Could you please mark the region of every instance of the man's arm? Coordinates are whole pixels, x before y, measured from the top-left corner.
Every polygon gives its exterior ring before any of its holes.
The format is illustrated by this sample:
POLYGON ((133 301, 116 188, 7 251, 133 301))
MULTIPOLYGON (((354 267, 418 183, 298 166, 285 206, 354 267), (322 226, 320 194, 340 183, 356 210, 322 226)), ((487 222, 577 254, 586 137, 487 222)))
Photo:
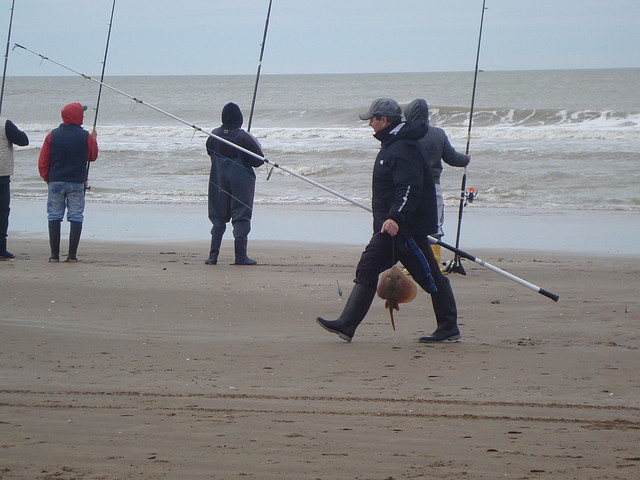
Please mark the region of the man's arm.
POLYGON ((22 131, 10 120, 6 120, 5 127, 5 132, 8 140, 13 144, 21 146, 28 146, 29 142, 28 136, 22 131))
POLYGON ((88 162, 92 162, 96 160, 98 156, 98 146, 97 141, 94 136, 90 134, 87 141, 88 143, 88 156, 87 160, 88 162))
POLYGON ((465 167, 469 164, 470 160, 470 156, 457 152, 451 144, 445 134, 445 136, 443 148, 442 159, 448 164, 452 166, 459 167, 465 167))
POLYGON ((48 178, 50 162, 50 148, 51 132, 46 137, 41 150, 38 162, 39 173, 43 180, 48 183, 48 178))
MULTIPOLYGON (((248 150, 260 156, 264 157, 259 141, 250 133, 245 131, 242 137, 242 146, 248 150)), ((252 167, 258 167, 263 165, 264 161, 243 152, 240 154, 248 160, 252 167)))

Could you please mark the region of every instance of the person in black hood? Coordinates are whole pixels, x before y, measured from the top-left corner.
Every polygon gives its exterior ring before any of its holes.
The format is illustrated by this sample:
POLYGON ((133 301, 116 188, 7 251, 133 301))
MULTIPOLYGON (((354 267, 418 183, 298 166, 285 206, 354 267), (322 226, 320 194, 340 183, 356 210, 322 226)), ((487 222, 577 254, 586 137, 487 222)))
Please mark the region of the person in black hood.
MULTIPOLYGON (((428 125, 428 132, 419 140, 425 149, 431 168, 436 189, 438 216, 438 233, 433 235, 440 239, 444 234, 443 228, 444 218, 444 200, 440 180, 441 174, 443 170, 442 159, 449 165, 457 167, 466 167, 470 161, 470 156, 457 152, 450 142, 444 130, 429 124, 429 111, 427 102, 423 99, 415 99, 407 105, 404 111, 404 115, 406 120, 428 125)), ((435 256, 440 265, 440 245, 431 245, 435 256)))
MULTIPOLYGON (((213 137, 209 137, 206 143, 207 154, 212 158, 208 190, 208 215, 212 224, 210 252, 205 264, 216 265, 223 236, 226 229, 226 224, 231 221, 233 227, 235 258, 235 265, 256 265, 256 261, 247 256, 248 235, 250 231, 256 178, 254 168, 261 166, 264 162, 244 152, 213 137)), ((243 115, 238 105, 231 102, 225 105, 222 111, 222 125, 211 133, 259 155, 263 156, 260 144, 255 137, 241 128, 243 121, 243 115)))
POLYGON ((427 124, 401 121, 402 111, 394 99, 382 98, 374 101, 367 113, 360 115, 361 120, 368 120, 381 147, 374 163, 372 189, 373 235, 363 253, 356 269, 355 285, 340 317, 336 320, 327 320, 318 316, 316 321, 325 329, 350 343, 357 328, 367 314, 375 295, 379 274, 399 261, 405 266, 419 285, 430 294, 437 322, 435 333, 419 338, 422 343, 460 340, 455 299, 448 279, 441 272, 429 244, 428 236, 438 232, 438 223, 435 188, 431 169, 426 154, 418 140, 427 134, 427 124))

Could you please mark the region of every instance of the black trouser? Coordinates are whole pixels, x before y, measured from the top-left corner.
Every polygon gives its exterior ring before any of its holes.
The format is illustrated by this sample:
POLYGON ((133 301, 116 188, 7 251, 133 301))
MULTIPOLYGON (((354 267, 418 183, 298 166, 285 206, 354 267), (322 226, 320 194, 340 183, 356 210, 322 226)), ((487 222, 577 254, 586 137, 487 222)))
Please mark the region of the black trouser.
POLYGON ((415 281, 427 292, 431 293, 432 302, 438 325, 447 324, 457 321, 457 312, 454 294, 448 278, 442 274, 433 253, 426 235, 414 236, 397 235, 396 237, 380 233, 373 236, 362 254, 356 270, 355 283, 375 287, 380 273, 389 268, 399 261, 405 266, 415 281), (437 289, 437 292, 432 292, 433 283, 437 289), (425 267, 425 262, 428 266, 429 272, 425 267), (434 280, 432 285, 430 279, 434 280))

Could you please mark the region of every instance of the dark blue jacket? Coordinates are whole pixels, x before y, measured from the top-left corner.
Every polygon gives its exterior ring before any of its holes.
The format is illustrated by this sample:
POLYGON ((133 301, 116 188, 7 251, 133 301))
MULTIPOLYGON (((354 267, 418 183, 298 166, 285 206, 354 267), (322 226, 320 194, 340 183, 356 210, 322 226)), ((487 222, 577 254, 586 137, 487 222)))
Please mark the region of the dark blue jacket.
POLYGON ((425 151, 418 141, 427 133, 428 125, 411 122, 393 124, 373 135, 381 142, 381 148, 377 156, 373 170, 372 195, 373 222, 374 233, 380 232, 383 223, 388 219, 393 219, 400 227, 399 234, 418 235, 425 235, 437 233, 438 229, 436 195, 435 187, 429 162, 425 151))
MULTIPOLYGON (((259 159, 248 154, 213 137, 208 137, 206 144, 207 152, 212 159, 216 158, 231 159, 240 163, 246 167, 258 167, 264 164, 263 160, 259 159)), ((264 156, 259 144, 253 135, 240 128, 229 128, 222 126, 212 130, 212 134, 222 138, 253 152, 260 156, 264 156)))
POLYGON ((48 178, 49 182, 61 182, 84 183, 86 179, 86 175, 88 152, 88 140, 89 132, 83 129, 80 124, 62 124, 51 132, 51 142, 49 172, 48 178))
MULTIPOLYGON (((264 164, 263 160, 257 158, 213 137, 208 137, 206 144, 207 152, 212 160, 211 176, 214 176, 214 169, 219 174, 223 174, 228 167, 230 174, 239 172, 238 167, 243 167, 251 176, 255 177, 252 167, 256 168, 264 164)), ((211 132, 215 135, 223 138, 260 156, 264 157, 259 143, 252 135, 241 128, 243 121, 243 115, 238 105, 230 101, 224 107, 222 113, 222 125, 211 132)))

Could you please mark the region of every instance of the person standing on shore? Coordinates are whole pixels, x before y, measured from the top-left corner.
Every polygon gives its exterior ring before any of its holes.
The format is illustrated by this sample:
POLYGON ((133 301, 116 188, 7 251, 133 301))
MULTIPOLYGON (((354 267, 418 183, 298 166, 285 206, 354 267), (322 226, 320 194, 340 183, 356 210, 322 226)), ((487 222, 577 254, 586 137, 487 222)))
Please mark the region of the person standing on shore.
POLYGON ((10 120, 0 117, 0 125, 4 125, 4 128, 0 128, 0 260, 5 260, 15 258, 15 255, 7 250, 7 238, 10 209, 10 178, 14 171, 14 162, 13 145, 23 146, 27 146, 29 142, 28 136, 22 131, 10 120))
POLYGON ((399 261, 405 266, 422 289, 431 294, 432 303, 438 326, 433 334, 419 338, 422 343, 453 341, 460 340, 455 299, 449 280, 441 272, 429 244, 428 235, 436 233, 438 229, 435 188, 429 162, 423 149, 418 140, 427 133, 428 127, 423 123, 408 122, 402 123, 402 111, 395 99, 381 98, 372 103, 368 112, 359 116, 363 120, 368 120, 381 147, 374 163, 372 189, 373 234, 361 257, 356 269, 355 285, 340 317, 336 320, 327 320, 318 316, 316 321, 324 328, 348 342, 352 340, 357 328, 367 314, 375 295, 379 274, 399 261))
MULTIPOLYGON (((440 239, 444 234, 443 228, 444 218, 444 200, 440 180, 443 169, 442 160, 449 165, 457 167, 465 167, 469 164, 471 157, 467 155, 457 152, 450 142, 444 130, 441 128, 430 125, 428 105, 425 99, 415 99, 404 109, 404 115, 406 120, 428 125, 428 132, 419 140, 425 149, 431 168, 436 191, 438 218, 438 232, 432 236, 440 239)), ((440 266, 440 245, 431 245, 438 263, 440 266)))
MULTIPOLYGON (((207 154, 212 158, 208 190, 208 215, 212 224, 210 252, 205 264, 216 265, 223 236, 226 229, 226 224, 231 221, 233 228, 235 259, 234 265, 257 265, 256 261, 247 256, 248 238, 251 226, 256 177, 254 170, 265 162, 210 136, 206 143, 207 154)), ((242 129, 243 115, 238 105, 231 102, 222 107, 222 125, 212 130, 212 134, 225 139, 258 155, 263 156, 260 144, 254 136, 242 129)))
POLYGON ((47 211, 51 254, 48 262, 59 262, 61 224, 66 210, 70 228, 67 262, 77 262, 77 251, 80 239, 84 217, 86 176, 87 176, 87 163, 95 161, 98 155, 98 146, 94 132, 90 133, 82 127, 84 112, 87 108, 79 103, 71 103, 64 106, 61 111, 62 123, 46 136, 38 161, 39 174, 48 185, 47 211))

